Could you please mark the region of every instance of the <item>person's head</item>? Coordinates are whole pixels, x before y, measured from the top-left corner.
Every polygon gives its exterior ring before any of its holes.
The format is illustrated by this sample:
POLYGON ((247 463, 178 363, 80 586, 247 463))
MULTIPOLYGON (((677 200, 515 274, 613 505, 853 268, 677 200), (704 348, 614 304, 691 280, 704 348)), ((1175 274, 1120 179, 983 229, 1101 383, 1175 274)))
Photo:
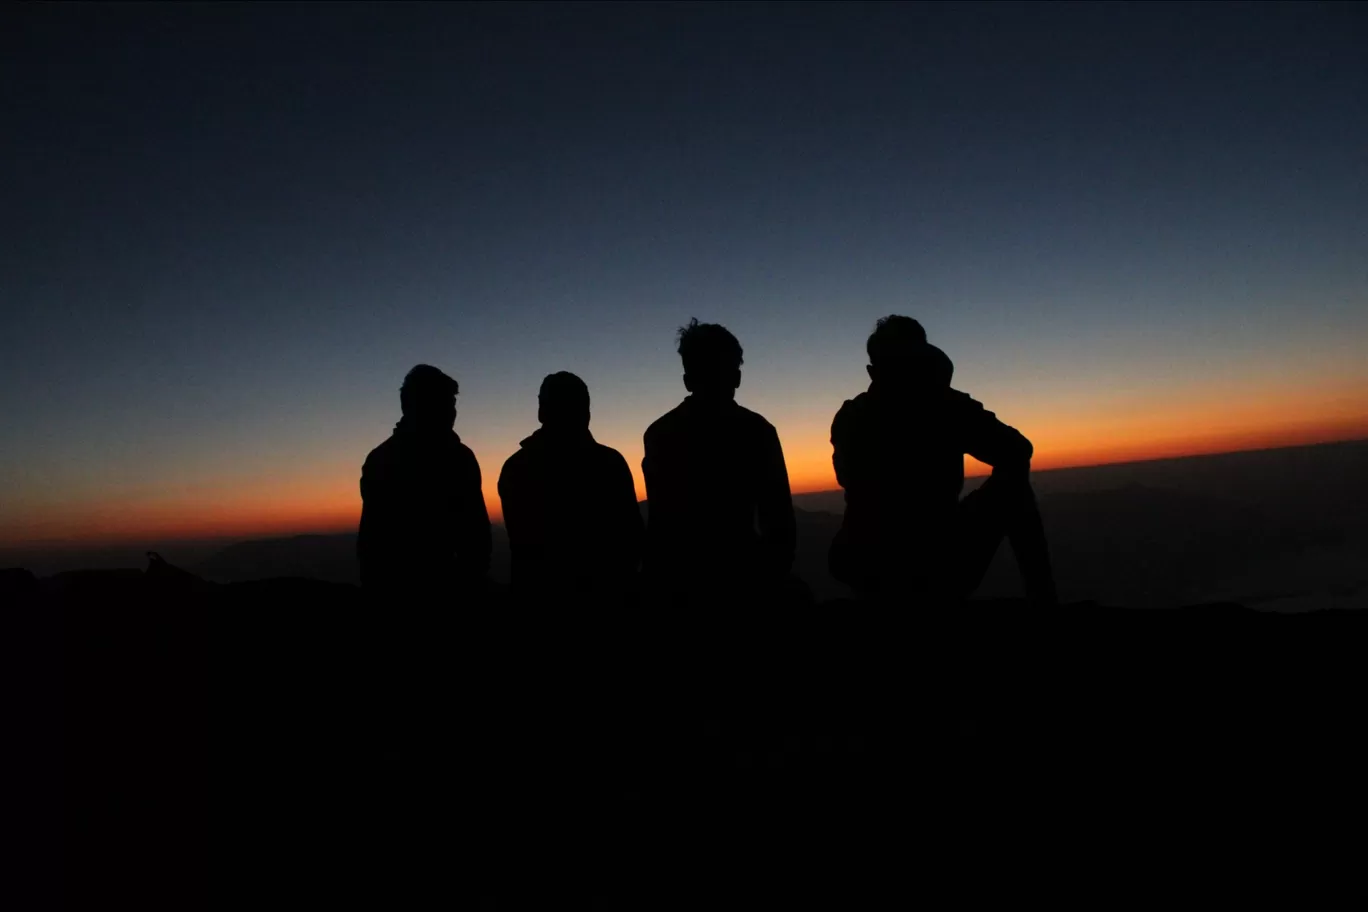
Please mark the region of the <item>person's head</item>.
POLYGON ((938 347, 928 343, 925 347, 919 363, 918 372, 921 383, 932 388, 949 388, 952 382, 954 368, 953 363, 946 353, 938 347))
POLYGON ((590 396, 586 385, 581 378, 572 373, 563 371, 546 376, 541 385, 539 392, 538 420, 547 428, 573 430, 587 429, 590 422, 590 396))
POLYGON ((868 339, 866 347, 870 363, 867 370, 871 379, 884 387, 896 390, 922 389, 930 387, 949 387, 953 374, 953 364, 943 351, 927 342, 925 330, 916 319, 899 315, 891 315, 877 320, 875 329, 868 339))
POLYGON ((457 381, 433 366, 420 363, 408 372, 400 389, 401 409, 404 416, 421 424, 441 425, 448 428, 453 426, 456 415, 455 401, 459 388, 457 381))
POLYGON ((687 326, 680 328, 678 335, 678 351, 684 366, 683 380, 687 390, 704 398, 732 398, 740 384, 743 357, 741 345, 734 335, 719 324, 699 323, 695 317, 687 326))

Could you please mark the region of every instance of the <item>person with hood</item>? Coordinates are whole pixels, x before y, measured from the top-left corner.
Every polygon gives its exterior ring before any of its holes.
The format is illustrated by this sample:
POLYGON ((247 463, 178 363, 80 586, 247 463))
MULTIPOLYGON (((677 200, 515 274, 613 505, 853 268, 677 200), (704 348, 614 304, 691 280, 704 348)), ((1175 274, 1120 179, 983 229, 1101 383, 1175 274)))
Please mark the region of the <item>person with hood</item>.
POLYGON ((613 603, 628 597, 633 590, 641 553, 643 524, 630 469, 619 451, 597 442, 590 431, 590 396, 585 382, 573 373, 561 372, 546 376, 540 388, 538 415, 541 425, 504 464, 498 485, 512 558, 511 580, 515 596, 524 602, 613 603))
POLYGON ((833 465, 847 502, 842 525, 829 550, 830 573, 863 597, 900 600, 918 595, 950 603, 965 598, 977 588, 1004 537, 1013 548, 1029 600, 1047 606, 1057 602, 1043 527, 1029 479, 1033 447, 1029 440, 965 393, 952 389, 953 364, 942 350, 928 343, 921 323, 907 316, 893 315, 880 319, 867 342, 869 389, 843 404, 832 423, 833 465), (965 453, 993 468, 991 478, 962 500, 965 453))
POLYGON ((363 504, 357 546, 363 590, 382 600, 401 603, 465 601, 479 596, 485 586, 491 555, 491 527, 482 491, 481 471, 475 456, 454 430, 458 382, 433 366, 420 363, 407 373, 400 390, 402 416, 389 439, 370 452, 363 466, 360 487, 363 504))

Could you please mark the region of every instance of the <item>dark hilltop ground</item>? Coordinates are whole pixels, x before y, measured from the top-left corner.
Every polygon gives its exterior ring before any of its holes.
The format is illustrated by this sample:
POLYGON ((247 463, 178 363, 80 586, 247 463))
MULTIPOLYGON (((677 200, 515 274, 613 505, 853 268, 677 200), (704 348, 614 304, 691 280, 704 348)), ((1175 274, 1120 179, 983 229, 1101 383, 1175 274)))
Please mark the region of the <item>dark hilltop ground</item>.
POLYGON ((762 605, 722 616, 609 613, 554 604, 532 613, 496 607, 465 613, 363 611, 353 585, 294 577, 217 584, 172 566, 3 579, 17 681, 36 694, 33 744, 61 743, 60 783, 35 795, 30 870, 48 889, 21 908, 129 905, 140 908, 310 906, 523 908, 994 907, 1039 902, 1052 907, 1365 908, 1365 662, 1368 614, 1350 607, 1362 592, 1362 501, 1364 443, 1245 456, 1245 490, 1266 488, 1270 464, 1286 484, 1242 507, 1229 461, 1211 478, 1171 482, 1098 468, 1087 486, 1052 493, 1049 472, 1038 483, 1068 604, 1046 615, 993 592, 955 609, 918 605, 896 616, 824 595, 800 610, 762 605), (1097 576, 1135 599, 1080 599, 1077 567, 1126 561, 1110 552, 1139 535, 1153 538, 1146 574, 1097 576), (1070 496, 1095 516, 1125 516, 1107 547, 1095 531, 1090 558, 1079 558, 1062 524, 1070 496), (1302 509, 1318 485, 1340 496, 1316 509, 1317 523, 1255 525, 1302 509), (55 835, 58 806, 65 867, 47 879, 38 849, 55 835), (1259 585, 1265 601, 1221 599, 1155 600, 1259 585), (1270 574, 1279 565, 1332 580, 1308 591, 1270 574), (1192 553, 1227 555, 1216 573, 1199 573, 1192 553))

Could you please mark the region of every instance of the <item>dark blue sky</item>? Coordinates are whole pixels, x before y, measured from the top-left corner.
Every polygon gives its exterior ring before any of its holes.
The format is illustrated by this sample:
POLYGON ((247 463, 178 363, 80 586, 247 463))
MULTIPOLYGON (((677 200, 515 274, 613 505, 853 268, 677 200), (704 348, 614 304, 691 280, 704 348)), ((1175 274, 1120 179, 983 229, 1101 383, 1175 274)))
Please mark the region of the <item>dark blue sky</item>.
POLYGON ((458 429, 480 456, 487 483, 535 422, 535 390, 546 372, 574 369, 591 385, 597 435, 639 463, 641 430, 682 395, 672 333, 692 315, 729 325, 747 349, 741 400, 777 423, 800 487, 828 484, 830 415, 864 384, 863 338, 882 313, 916 315, 957 362, 957 383, 1034 437, 1042 459, 1066 462, 1314 428, 1368 428, 1368 376, 1359 351, 1368 335, 1368 20, 1359 4, 612 5, 262 5, 12 5, 0 14, 5 121, 0 356, 0 538, 14 540, 149 523, 273 510, 308 516, 354 507, 357 466, 397 416, 397 384, 412 363, 430 360, 462 381, 458 429))

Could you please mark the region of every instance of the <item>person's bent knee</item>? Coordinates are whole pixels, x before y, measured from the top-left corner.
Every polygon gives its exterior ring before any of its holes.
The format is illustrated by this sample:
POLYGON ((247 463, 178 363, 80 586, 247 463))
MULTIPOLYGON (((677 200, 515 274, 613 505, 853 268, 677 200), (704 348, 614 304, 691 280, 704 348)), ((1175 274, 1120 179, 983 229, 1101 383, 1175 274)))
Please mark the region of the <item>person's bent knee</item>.
POLYGON ((1018 461, 995 465, 989 479, 999 486, 1003 487, 1029 484, 1030 474, 1030 461, 1018 461))
POLYGON ((1001 474, 994 472, 974 493, 982 499, 994 502, 1014 501, 1031 491, 1029 476, 1025 474, 1007 473, 1001 474))

